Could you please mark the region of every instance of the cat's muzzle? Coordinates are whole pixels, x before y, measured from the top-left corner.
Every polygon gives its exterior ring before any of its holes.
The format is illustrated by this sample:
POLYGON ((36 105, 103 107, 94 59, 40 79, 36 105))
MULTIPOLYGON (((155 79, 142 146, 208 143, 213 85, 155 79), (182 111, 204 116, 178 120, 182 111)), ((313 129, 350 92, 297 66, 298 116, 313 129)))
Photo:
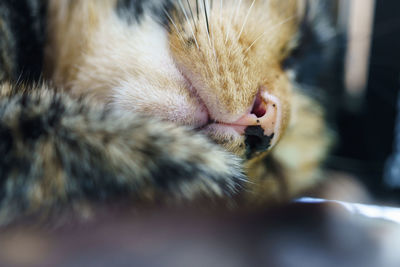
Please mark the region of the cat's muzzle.
POLYGON ((275 145, 280 135, 281 119, 281 108, 279 99, 266 92, 260 92, 255 99, 253 107, 250 113, 245 115, 233 124, 247 126, 244 131, 247 158, 253 157, 257 153, 266 151, 275 145))

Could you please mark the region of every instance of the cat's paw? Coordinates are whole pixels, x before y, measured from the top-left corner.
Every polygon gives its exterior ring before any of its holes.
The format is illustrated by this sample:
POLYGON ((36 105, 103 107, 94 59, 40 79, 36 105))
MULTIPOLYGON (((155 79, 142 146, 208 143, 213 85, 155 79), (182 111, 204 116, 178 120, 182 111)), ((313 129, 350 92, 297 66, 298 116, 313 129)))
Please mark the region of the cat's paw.
POLYGON ((247 179, 243 172, 241 159, 218 146, 212 143, 205 137, 199 134, 195 134, 179 129, 169 131, 171 136, 175 136, 174 140, 161 146, 162 148, 157 155, 154 163, 155 168, 152 171, 152 175, 153 181, 157 188, 170 194, 177 198, 192 199, 201 196, 211 197, 215 196, 219 197, 230 196, 240 191, 247 179))

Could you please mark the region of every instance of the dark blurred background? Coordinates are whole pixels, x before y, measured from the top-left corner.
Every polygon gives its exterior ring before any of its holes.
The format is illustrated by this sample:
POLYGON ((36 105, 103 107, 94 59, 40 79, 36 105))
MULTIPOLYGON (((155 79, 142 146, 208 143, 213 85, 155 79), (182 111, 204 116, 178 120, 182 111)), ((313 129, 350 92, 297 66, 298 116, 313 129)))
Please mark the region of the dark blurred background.
MULTIPOLYGON (((350 212, 337 202, 321 204, 293 203, 285 207, 255 212, 221 212, 204 214, 195 209, 157 211, 145 208, 145 212, 128 207, 103 207, 95 220, 82 218, 76 219, 74 214, 58 217, 57 224, 36 229, 28 219, 18 225, 0 231, 0 266, 22 267, 65 266, 225 266, 327 267, 334 266, 399 267, 400 227, 382 218, 370 220, 363 216, 359 216, 352 205, 350 212)), ((389 203, 400 203, 400 116, 398 106, 398 94, 400 87, 400 0, 308 0, 316 5, 309 10, 310 18, 303 26, 303 41, 290 64, 298 71, 297 80, 309 94, 321 101, 326 108, 330 125, 337 135, 337 145, 326 161, 326 168, 344 177, 352 177, 361 182, 376 199, 389 203), (399 123, 396 142, 396 119, 399 123)), ((381 215, 388 211, 382 210, 381 215)))
MULTIPOLYGON (((350 15, 359 15, 361 20, 368 16, 368 9, 365 5, 375 5, 372 16, 370 38, 367 31, 358 27, 352 32, 350 23, 356 21, 350 18, 346 39, 348 45, 346 50, 347 64, 343 65, 345 74, 343 100, 337 113, 336 122, 340 142, 331 158, 328 162, 328 166, 351 173, 363 181, 371 192, 379 199, 400 201, 400 178, 394 169, 399 167, 395 160, 388 163, 389 158, 400 152, 395 150, 395 124, 397 113, 398 94, 400 86, 400 1, 394 0, 376 1, 352 0, 351 6, 358 5, 357 8, 365 8, 359 13, 350 11, 350 15), (370 52, 366 70, 365 83, 360 81, 361 86, 352 84, 348 81, 354 77, 346 77, 346 73, 356 75, 353 71, 346 69, 347 66, 358 67, 350 61, 358 59, 350 53, 359 53, 368 42, 370 42, 370 52), (357 31, 362 32, 357 37, 357 31)), ((364 26, 368 28, 367 24, 364 20, 364 26)))
POLYGON ((303 88, 323 103, 327 110, 327 114, 331 127, 337 134, 337 144, 325 165, 330 171, 352 177, 361 182, 377 200, 400 203, 400 114, 399 116, 398 145, 396 150, 395 131, 395 123, 397 115, 398 92, 400 88, 400 0, 317 0, 309 1, 308 18, 303 27, 302 44, 294 55, 293 65, 298 74, 297 79, 303 88))

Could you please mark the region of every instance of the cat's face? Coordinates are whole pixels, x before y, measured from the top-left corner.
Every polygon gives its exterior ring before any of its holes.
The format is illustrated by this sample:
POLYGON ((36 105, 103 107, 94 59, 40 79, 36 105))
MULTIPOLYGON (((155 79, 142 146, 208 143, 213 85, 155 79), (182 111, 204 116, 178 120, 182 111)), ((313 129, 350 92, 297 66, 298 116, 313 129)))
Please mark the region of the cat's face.
MULTIPOLYGON (((142 113, 164 119, 202 131, 227 149, 239 155, 249 158, 262 154, 274 146, 282 135, 289 121, 291 84, 281 66, 295 37, 297 24, 297 1, 264 0, 174 1, 136 1, 140 8, 125 4, 132 1, 111 0, 99 2, 88 0, 71 3, 55 0, 51 4, 64 11, 54 14, 53 22, 64 43, 54 47, 73 47, 68 51, 52 51, 57 59, 53 62, 55 81, 69 86, 72 92, 90 94, 109 103, 115 109, 142 113), (68 25, 68 20, 73 20, 78 24, 73 30, 68 25), (70 35, 72 45, 65 44, 67 38, 65 34, 70 35)), ((57 33, 53 41, 57 43, 57 33)))
POLYGON ((260 152, 264 152, 276 144, 285 129, 289 119, 290 99, 290 82, 281 67, 282 60, 286 57, 295 33, 296 9, 295 1, 227 1, 214 1, 212 7, 209 1, 190 1, 185 5, 179 1, 179 9, 170 15, 171 31, 169 35, 172 56, 177 66, 187 81, 192 92, 207 109, 208 123, 201 126, 202 131, 233 152, 251 157, 260 152))

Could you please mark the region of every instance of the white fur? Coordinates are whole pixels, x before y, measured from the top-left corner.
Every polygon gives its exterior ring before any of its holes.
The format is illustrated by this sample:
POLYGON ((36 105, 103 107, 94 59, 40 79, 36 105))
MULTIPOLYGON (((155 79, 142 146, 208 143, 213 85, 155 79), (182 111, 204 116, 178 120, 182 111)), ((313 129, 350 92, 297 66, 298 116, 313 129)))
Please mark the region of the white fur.
POLYGON ((114 108, 121 111, 133 111, 162 118, 181 124, 190 125, 196 127, 204 125, 208 120, 208 114, 202 103, 187 90, 188 83, 176 67, 170 55, 167 34, 166 30, 149 16, 144 17, 141 23, 137 25, 129 25, 113 14, 107 18, 103 18, 99 28, 95 33, 92 39, 92 44, 96 47, 90 50, 91 54, 86 56, 84 66, 79 66, 80 70, 77 80, 72 88, 82 88, 82 82, 89 78, 91 87, 85 90, 97 90, 94 94, 104 99, 114 108), (101 86, 111 88, 112 90, 101 90, 101 86))

